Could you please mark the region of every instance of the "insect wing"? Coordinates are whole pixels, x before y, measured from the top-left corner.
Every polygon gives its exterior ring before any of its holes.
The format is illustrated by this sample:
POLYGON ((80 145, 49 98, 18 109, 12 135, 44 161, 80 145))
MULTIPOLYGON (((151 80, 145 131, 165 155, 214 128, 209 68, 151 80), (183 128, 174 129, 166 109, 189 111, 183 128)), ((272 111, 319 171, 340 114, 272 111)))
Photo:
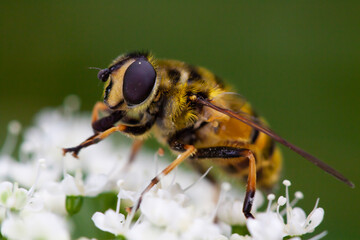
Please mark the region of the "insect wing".
POLYGON ((217 105, 223 108, 227 108, 227 105, 231 104, 231 109, 241 109, 247 102, 247 100, 241 95, 237 93, 233 92, 224 92, 219 94, 211 100, 214 102, 216 102, 217 105))
POLYGON ((223 108, 219 106, 215 105, 209 101, 199 97, 195 99, 199 103, 203 105, 211 108, 224 114, 228 116, 236 119, 262 132, 266 134, 278 142, 289 148, 314 164, 325 171, 346 184, 353 188, 354 184, 339 172, 319 159, 300 148, 289 142, 283 138, 278 135, 273 131, 266 126, 260 121, 253 117, 243 112, 236 113, 228 109, 223 108))

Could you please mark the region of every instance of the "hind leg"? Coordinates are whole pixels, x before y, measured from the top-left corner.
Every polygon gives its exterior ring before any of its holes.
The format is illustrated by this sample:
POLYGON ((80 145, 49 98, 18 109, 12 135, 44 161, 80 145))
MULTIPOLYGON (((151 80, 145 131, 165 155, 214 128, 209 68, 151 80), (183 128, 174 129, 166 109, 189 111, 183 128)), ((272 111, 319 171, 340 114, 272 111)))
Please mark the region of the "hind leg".
POLYGON ((243 169, 244 163, 244 158, 248 160, 249 173, 248 174, 247 180, 246 195, 244 199, 243 212, 246 218, 254 218, 250 211, 252 207, 256 189, 256 163, 255 156, 252 151, 246 148, 230 147, 212 147, 210 148, 202 148, 198 149, 194 157, 201 158, 205 158, 209 159, 214 158, 220 159, 225 165, 228 161, 231 166, 240 165, 243 169))

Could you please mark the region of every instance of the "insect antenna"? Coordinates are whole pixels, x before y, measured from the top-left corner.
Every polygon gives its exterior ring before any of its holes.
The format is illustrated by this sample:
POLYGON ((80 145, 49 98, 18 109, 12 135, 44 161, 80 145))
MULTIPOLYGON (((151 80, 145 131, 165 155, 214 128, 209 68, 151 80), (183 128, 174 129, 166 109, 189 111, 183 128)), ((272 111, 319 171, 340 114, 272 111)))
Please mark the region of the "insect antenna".
POLYGON ((198 103, 211 108, 228 116, 236 119, 262 132, 266 134, 272 138, 276 141, 282 144, 303 157, 325 171, 339 180, 343 182, 352 188, 356 187, 352 182, 339 172, 324 162, 312 155, 281 137, 274 132, 266 126, 265 126, 259 121, 254 120, 254 118, 243 112, 241 113, 236 113, 228 109, 223 108, 215 105, 209 101, 201 97, 193 95, 189 99, 198 103))
POLYGON ((103 69, 96 67, 88 67, 88 69, 92 69, 99 70, 99 71, 103 69))

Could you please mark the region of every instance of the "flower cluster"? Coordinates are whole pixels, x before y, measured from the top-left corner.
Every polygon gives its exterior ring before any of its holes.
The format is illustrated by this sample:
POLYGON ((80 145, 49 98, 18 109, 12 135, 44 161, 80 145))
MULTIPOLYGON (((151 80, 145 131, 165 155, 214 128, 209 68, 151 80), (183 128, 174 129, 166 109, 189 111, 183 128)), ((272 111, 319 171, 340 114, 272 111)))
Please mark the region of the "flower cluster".
MULTIPOLYGON (((290 182, 285 179, 285 197, 280 196, 275 204, 275 195, 271 194, 267 196, 268 202, 266 209, 259 211, 265 200, 261 192, 256 192, 253 208, 254 219, 245 219, 242 209, 244 194, 227 183, 221 185, 220 195, 213 185, 204 179, 207 171, 202 177, 181 168, 175 170, 168 176, 161 179, 160 183, 144 196, 140 206, 138 200, 141 192, 155 175, 169 163, 157 153, 144 149, 133 164, 128 165, 129 145, 123 138, 121 144, 114 144, 117 140, 113 137, 81 152, 78 160, 70 156, 63 156, 60 148, 74 146, 92 134, 88 114, 78 113, 79 101, 75 96, 69 96, 61 108, 44 110, 36 116, 34 125, 24 131, 24 136, 19 148, 18 159, 12 157, 21 128, 20 124, 15 121, 9 124, 7 137, 0 152, 0 239, 101 239, 122 239, 135 240, 140 239, 193 240, 222 240, 301 239, 305 234, 312 233, 321 222, 325 211, 318 207, 318 199, 312 212, 307 216, 301 208, 295 207, 296 202, 303 197, 301 192, 296 192, 294 200, 290 201, 289 188, 290 182), (78 230, 88 228, 88 232, 78 230), (134 211, 139 204, 139 211, 134 211)), ((322 238, 326 231, 310 239, 314 240, 322 238)))

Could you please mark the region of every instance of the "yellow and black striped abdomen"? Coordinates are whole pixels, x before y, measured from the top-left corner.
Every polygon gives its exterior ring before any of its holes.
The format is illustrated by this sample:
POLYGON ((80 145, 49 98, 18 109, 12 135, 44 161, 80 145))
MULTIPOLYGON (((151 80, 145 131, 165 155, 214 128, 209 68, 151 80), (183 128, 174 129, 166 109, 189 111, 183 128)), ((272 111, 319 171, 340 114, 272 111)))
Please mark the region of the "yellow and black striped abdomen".
POLYGON ((257 134, 257 137, 251 138, 250 141, 251 142, 250 149, 254 149, 254 151, 258 160, 257 169, 257 181, 259 185, 264 188, 270 188, 277 182, 279 178, 282 165, 282 157, 281 152, 278 146, 276 145, 274 140, 267 135, 263 133, 253 129, 254 134, 257 134))

